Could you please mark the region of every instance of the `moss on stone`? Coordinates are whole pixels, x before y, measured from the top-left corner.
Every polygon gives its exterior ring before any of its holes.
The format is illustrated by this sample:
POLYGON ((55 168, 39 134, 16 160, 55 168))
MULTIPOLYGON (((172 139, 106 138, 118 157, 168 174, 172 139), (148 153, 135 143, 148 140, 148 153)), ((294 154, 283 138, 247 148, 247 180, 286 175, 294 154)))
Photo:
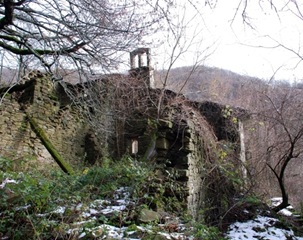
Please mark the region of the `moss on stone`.
POLYGON ((53 146, 51 142, 47 137, 44 131, 40 128, 35 120, 27 114, 26 115, 34 131, 37 135, 43 144, 49 152, 56 162, 64 172, 68 174, 72 174, 73 172, 72 168, 71 167, 61 156, 57 151, 55 147, 53 146))

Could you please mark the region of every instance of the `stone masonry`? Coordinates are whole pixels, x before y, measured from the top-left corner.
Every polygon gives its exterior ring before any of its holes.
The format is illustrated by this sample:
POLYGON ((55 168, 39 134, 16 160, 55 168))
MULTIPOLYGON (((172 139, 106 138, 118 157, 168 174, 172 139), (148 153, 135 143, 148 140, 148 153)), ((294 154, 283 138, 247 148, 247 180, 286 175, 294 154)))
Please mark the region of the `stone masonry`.
MULTIPOLYGON (((150 88, 150 66, 132 66, 129 76, 122 79, 129 88, 122 92, 112 82, 100 81, 100 83, 112 84, 111 90, 102 95, 107 99, 100 101, 111 111, 109 115, 101 112, 102 122, 107 122, 111 130, 106 139, 102 136, 95 136, 95 131, 88 124, 88 120, 81 112, 79 106, 75 107, 63 90, 46 75, 36 72, 28 77, 23 84, 16 87, 0 89, 2 100, 0 107, 0 157, 11 159, 17 162, 23 161, 28 158, 28 164, 33 166, 37 169, 44 169, 50 166, 57 167, 51 156, 31 128, 26 117, 26 113, 33 118, 43 130, 61 156, 75 168, 84 164, 95 164, 103 158, 101 150, 110 153, 118 158, 124 154, 132 154, 137 158, 144 158, 149 161, 154 161, 164 167, 165 172, 176 176, 176 181, 182 185, 188 211, 196 219, 202 218, 199 210, 206 206, 210 208, 212 203, 222 201, 216 197, 228 198, 222 195, 217 195, 216 189, 208 189, 215 184, 222 184, 222 177, 218 171, 213 170, 218 157, 217 138, 214 128, 204 116, 207 112, 201 112, 201 104, 191 102, 182 96, 169 91, 165 91, 150 88), (123 115, 123 118, 115 118, 115 106, 121 107, 121 100, 118 105, 116 101, 131 93, 139 99, 130 99, 134 102, 139 101, 138 105, 130 106, 129 110, 135 111, 129 115, 123 115), (144 76, 145 81, 140 84, 131 85, 132 79, 144 76), (157 108, 154 103, 159 100, 159 96, 163 98, 162 109, 157 108), (216 173, 216 178, 213 178, 212 173, 216 173), (138 90, 143 92, 137 94, 138 90), (159 110, 164 110, 161 114, 159 110), (152 123, 157 123, 154 127, 152 123), (143 102, 143 106, 139 105, 143 102)), ((147 54, 148 59, 150 52, 145 49, 138 51, 131 56, 139 55, 139 64, 141 64, 141 54, 147 54)), ((232 143, 236 144, 238 139, 235 135, 232 143)), ((230 185, 225 181, 225 190, 230 185)), ((117 114, 122 109, 116 109, 117 114)), ((211 214, 220 214, 220 212, 214 212, 211 214)), ((92 108, 91 115, 95 114, 92 108)), ((98 89, 96 84, 93 89, 98 89)), ((220 118, 219 114, 216 118, 220 118)))

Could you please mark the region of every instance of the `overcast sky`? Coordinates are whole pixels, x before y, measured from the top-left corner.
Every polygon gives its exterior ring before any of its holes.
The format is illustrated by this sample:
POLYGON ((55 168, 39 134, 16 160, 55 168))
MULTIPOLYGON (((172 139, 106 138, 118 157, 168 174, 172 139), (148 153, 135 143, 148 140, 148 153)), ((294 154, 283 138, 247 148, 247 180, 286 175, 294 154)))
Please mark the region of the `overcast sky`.
MULTIPOLYGON (((204 2, 199 7, 200 15, 194 15, 195 11, 189 4, 180 8, 175 20, 180 26, 181 21, 187 28, 180 44, 187 50, 178 60, 173 67, 192 65, 196 60, 197 54, 202 60, 202 56, 210 54, 203 63, 208 66, 212 66, 230 70, 238 73, 261 78, 267 80, 271 78, 276 70, 275 79, 292 80, 300 81, 303 77, 303 63, 297 66, 298 61, 298 57, 294 54, 282 48, 273 48, 278 42, 297 52, 300 52, 301 33, 303 33, 303 21, 297 17, 286 8, 283 8, 285 0, 276 0, 277 10, 284 10, 278 14, 267 4, 259 5, 257 1, 250 1, 249 5, 247 9, 253 29, 243 22, 241 16, 242 8, 232 23, 234 17, 240 0, 224 1, 219 0, 217 4, 214 8, 205 7, 204 2)), ((155 51, 158 56, 165 54, 170 55, 173 45, 173 39, 171 41, 158 47, 155 51)), ((156 57, 155 65, 158 69, 163 67, 162 60, 156 57)))

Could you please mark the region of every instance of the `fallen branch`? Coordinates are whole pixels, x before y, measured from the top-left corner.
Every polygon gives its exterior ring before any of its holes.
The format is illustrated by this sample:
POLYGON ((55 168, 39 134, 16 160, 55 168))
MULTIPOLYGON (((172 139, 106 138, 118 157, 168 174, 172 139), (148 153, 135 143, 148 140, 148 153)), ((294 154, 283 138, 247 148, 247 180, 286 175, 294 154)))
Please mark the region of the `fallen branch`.
POLYGON ((33 118, 28 115, 30 114, 26 114, 27 117, 33 130, 37 135, 56 162, 64 172, 68 174, 72 174, 73 172, 72 168, 71 167, 61 156, 57 151, 55 147, 53 146, 51 142, 47 137, 43 130, 41 129, 33 118))

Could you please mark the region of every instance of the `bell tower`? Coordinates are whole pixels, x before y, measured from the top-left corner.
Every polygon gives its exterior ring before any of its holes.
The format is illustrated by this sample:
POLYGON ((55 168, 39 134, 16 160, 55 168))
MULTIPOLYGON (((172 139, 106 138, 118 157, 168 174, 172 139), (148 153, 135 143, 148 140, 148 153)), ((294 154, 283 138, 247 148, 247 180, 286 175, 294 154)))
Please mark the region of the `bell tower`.
POLYGON ((130 75, 133 77, 141 78, 144 80, 148 87, 153 88, 154 88, 154 82, 153 69, 151 66, 151 52, 150 48, 138 48, 130 53, 130 66, 131 64, 130 75))

